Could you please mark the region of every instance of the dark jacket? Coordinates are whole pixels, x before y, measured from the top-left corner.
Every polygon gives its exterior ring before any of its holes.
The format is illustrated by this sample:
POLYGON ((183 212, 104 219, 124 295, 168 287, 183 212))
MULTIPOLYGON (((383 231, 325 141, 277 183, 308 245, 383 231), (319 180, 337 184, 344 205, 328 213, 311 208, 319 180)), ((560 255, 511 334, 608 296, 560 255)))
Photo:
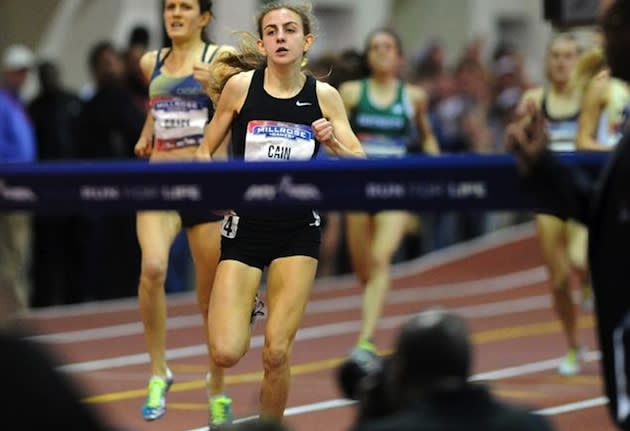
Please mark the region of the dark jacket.
MULTIPOLYGON (((534 191, 539 199, 559 201, 566 210, 568 217, 587 224, 589 237, 588 260, 595 300, 598 339, 602 353, 602 369, 605 380, 605 389, 610 401, 608 405, 613 418, 617 420, 617 401, 618 388, 626 391, 625 376, 615 376, 614 332, 619 329, 625 338, 630 331, 630 320, 627 315, 630 310, 630 284, 629 280, 630 256, 630 135, 626 134, 617 145, 598 178, 594 180, 576 167, 562 164, 551 154, 545 153, 538 159, 526 181, 530 189, 534 191)), ((628 340, 622 340, 618 343, 628 359, 628 340)), ((630 431, 630 426, 626 423, 621 427, 630 431)), ((627 360, 625 364, 626 374, 629 369, 627 360)))
POLYGON ((549 431, 553 429, 544 417, 532 413, 524 408, 507 404, 496 399, 484 386, 476 384, 469 384, 457 390, 451 390, 433 394, 425 399, 417 401, 396 413, 388 416, 377 418, 368 418, 360 422, 354 427, 352 431, 459 431, 463 430, 472 431, 549 431))
POLYGON ((51 352, 43 344, 24 338, 27 334, 3 328, 0 332, 0 365, 5 372, 3 376, 3 390, 0 396, 2 404, 2 420, 7 424, 20 424, 11 426, 3 425, 2 429, 19 429, 23 431, 38 431, 43 429, 73 431, 113 431, 114 429, 94 406, 82 402, 83 392, 77 380, 56 369, 60 363, 51 352))

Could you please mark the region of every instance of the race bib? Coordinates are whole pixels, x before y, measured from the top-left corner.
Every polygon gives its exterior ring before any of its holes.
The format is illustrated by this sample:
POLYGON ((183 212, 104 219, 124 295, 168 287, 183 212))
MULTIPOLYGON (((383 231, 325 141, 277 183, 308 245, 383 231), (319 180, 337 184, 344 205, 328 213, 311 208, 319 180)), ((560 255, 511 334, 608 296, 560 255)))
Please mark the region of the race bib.
POLYGON ((226 238, 233 239, 236 237, 240 218, 234 215, 226 215, 223 220, 221 228, 221 235, 226 238))
POLYGON ((208 106, 194 100, 186 100, 174 98, 166 98, 156 101, 153 105, 154 127, 156 146, 159 150, 166 150, 185 147, 195 145, 199 145, 203 137, 204 129, 208 119, 208 106))
POLYGON ((271 121, 265 121, 253 120, 248 123, 245 145, 244 159, 247 161, 291 161, 310 160, 314 154, 315 148, 315 140, 313 132, 310 126, 306 125, 271 121))
POLYGON ((405 137, 398 138, 389 136, 364 133, 362 134, 358 134, 358 137, 366 154, 370 158, 379 158, 404 157, 408 151, 407 147, 409 139, 405 137))

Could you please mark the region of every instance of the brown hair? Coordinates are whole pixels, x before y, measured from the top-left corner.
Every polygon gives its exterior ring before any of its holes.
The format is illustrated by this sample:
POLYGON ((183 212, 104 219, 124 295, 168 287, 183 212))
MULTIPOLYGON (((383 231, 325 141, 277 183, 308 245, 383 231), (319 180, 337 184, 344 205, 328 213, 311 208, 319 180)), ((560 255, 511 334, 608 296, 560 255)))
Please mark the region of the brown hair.
POLYGON ((401 37, 396 31, 391 28, 387 27, 381 27, 375 29, 369 33, 365 41, 363 53, 363 63, 362 68, 364 73, 364 77, 368 77, 371 73, 371 68, 369 64, 368 57, 370 46, 373 40, 377 35, 382 34, 388 35, 394 40, 396 49, 398 54, 401 58, 404 56, 404 51, 401 37))
MULTIPOLYGON (((226 73, 211 84, 212 90, 219 94, 222 90, 227 82, 232 76, 245 71, 264 68, 267 63, 267 57, 259 52, 257 41, 263 38, 262 22, 266 15, 273 11, 281 9, 286 9, 294 13, 300 17, 303 27, 304 35, 314 34, 316 22, 312 12, 312 6, 307 3, 300 5, 273 2, 265 5, 259 13, 256 19, 257 34, 249 32, 240 32, 241 39, 237 52, 225 52, 216 59, 217 64, 225 67, 226 73)), ((305 61, 302 66, 306 66, 305 61)))
MULTIPOLYGON (((213 4, 213 0, 197 0, 200 12, 200 15, 207 13, 209 14, 211 18, 214 16, 212 10, 213 4)), ((201 39, 206 43, 212 43, 212 42, 207 33, 207 26, 201 30, 201 39)), ((166 6, 166 0, 162 0, 162 10, 164 10, 166 6)))

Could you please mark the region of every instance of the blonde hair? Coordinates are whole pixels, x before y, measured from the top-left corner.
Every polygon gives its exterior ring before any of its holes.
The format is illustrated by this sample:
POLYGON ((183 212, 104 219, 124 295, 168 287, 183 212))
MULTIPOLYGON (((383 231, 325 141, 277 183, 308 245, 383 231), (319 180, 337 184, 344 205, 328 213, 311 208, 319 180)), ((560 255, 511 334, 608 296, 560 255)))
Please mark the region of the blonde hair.
POLYGON ((583 93, 591 79, 608 67, 605 55, 603 49, 600 47, 593 47, 580 56, 574 70, 571 83, 583 93))
MULTIPOLYGON (((303 27, 304 35, 315 34, 317 23, 312 11, 312 6, 309 2, 301 5, 274 2, 265 5, 258 14, 256 20, 257 34, 249 32, 241 32, 237 33, 240 37, 240 43, 236 52, 225 52, 216 59, 217 65, 225 67, 226 72, 223 76, 211 83, 211 88, 213 92, 220 94, 228 80, 233 76, 241 72, 264 68, 267 63, 267 57, 260 52, 258 48, 258 40, 263 39, 263 33, 262 24, 263 20, 270 12, 281 9, 286 9, 294 13, 300 17, 303 27)), ((308 64, 305 57, 302 62, 302 68, 308 64)))

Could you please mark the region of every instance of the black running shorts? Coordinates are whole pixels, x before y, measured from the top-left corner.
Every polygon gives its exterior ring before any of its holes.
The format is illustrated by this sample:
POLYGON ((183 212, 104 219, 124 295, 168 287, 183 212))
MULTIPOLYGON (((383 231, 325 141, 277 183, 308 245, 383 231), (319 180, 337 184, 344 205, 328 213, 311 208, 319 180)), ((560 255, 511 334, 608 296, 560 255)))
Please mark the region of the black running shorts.
POLYGON ((262 270, 277 258, 293 256, 306 256, 319 259, 321 236, 321 229, 318 223, 310 223, 303 219, 292 222, 287 220, 277 221, 254 222, 237 216, 226 216, 222 223, 221 260, 235 260, 262 270))

